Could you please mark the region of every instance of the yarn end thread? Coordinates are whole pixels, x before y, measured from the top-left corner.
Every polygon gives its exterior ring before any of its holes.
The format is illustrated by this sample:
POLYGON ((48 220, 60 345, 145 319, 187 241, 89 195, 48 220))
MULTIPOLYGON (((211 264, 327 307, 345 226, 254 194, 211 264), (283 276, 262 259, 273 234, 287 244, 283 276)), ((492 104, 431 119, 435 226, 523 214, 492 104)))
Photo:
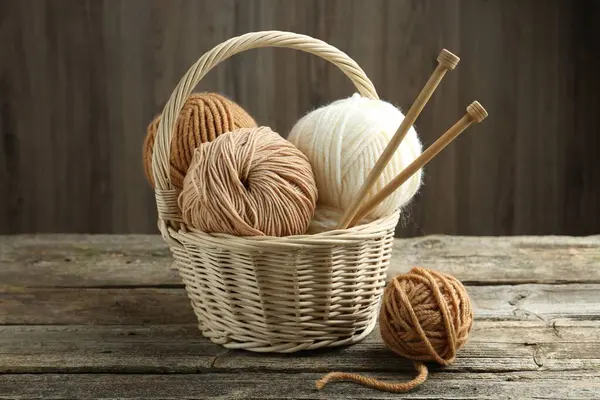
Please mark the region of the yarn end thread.
POLYGON ((428 369, 422 362, 414 361, 413 364, 417 372, 417 376, 410 381, 402 382, 386 382, 364 376, 359 374, 339 372, 331 372, 315 382, 315 385, 318 390, 321 390, 330 382, 346 380, 355 382, 361 385, 383 391, 395 393, 403 393, 411 390, 425 382, 428 376, 428 369))

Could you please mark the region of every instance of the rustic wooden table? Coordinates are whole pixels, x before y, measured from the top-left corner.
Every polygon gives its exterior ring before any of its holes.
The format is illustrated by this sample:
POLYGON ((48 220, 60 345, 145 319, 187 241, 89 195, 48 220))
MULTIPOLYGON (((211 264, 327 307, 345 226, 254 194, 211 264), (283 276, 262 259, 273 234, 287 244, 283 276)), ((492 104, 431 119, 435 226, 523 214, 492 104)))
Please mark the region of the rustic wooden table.
POLYGON ((379 392, 348 383, 334 383, 318 393, 313 382, 324 373, 333 370, 356 371, 388 379, 405 379, 411 375, 411 364, 386 350, 376 331, 363 342, 350 347, 290 355, 260 354, 228 350, 210 343, 197 331, 195 318, 177 274, 168 267, 172 263, 168 249, 158 236, 0 236, 0 399, 49 398, 111 398, 168 399, 201 398, 238 399, 382 398, 441 399, 475 398, 600 399, 600 236, 581 238, 555 237, 467 238, 435 236, 395 241, 391 274, 404 272, 416 264, 452 273, 465 283, 474 304, 476 319, 471 339, 454 364, 446 368, 432 366, 430 379, 419 389, 403 396, 379 392))

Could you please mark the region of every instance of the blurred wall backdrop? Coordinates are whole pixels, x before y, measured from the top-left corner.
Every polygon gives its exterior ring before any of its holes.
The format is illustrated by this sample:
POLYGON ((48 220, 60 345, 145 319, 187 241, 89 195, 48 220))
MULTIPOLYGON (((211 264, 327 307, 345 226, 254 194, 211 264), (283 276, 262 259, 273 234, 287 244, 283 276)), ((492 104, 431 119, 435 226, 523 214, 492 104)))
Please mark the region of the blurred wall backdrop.
MULTIPOLYGON (((211 1, 75 0, 0 0, 0 233, 39 232, 157 232, 154 197, 144 178, 140 152, 147 123, 158 113, 185 70, 208 49, 226 39, 250 31, 276 29, 304 33, 329 42, 354 58, 374 81, 381 97, 407 110, 437 63, 434 58, 444 46, 463 58, 457 69, 448 74, 417 122, 417 129, 427 146, 462 115, 466 105, 477 98, 490 111, 490 118, 458 139, 426 168, 425 184, 398 230, 399 236, 438 233, 477 235, 529 234, 588 234, 600 232, 600 97, 597 23, 600 19, 600 2, 559 0, 336 0, 215 0, 211 1)), ((271 126, 284 135, 299 117, 313 108, 352 93, 352 86, 338 70, 317 58, 290 50, 270 49, 244 53, 219 66, 200 84, 199 89, 222 92, 244 105, 260 124, 271 126)))

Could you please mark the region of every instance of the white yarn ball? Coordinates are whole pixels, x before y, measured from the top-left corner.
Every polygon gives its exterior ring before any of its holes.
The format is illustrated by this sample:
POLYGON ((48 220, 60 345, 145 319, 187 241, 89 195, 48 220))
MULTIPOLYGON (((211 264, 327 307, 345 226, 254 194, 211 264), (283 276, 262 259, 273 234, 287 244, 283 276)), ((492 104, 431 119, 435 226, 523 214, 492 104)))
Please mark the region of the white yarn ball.
MULTIPOLYGON (((404 118, 402 112, 386 101, 369 99, 356 94, 348 98, 339 100, 311 112, 298 121, 292 129, 288 140, 307 156, 311 164, 319 193, 317 211, 314 219, 323 230, 331 229, 337 221, 329 221, 342 213, 348 208, 380 156, 404 118)), ((365 200, 369 199, 386 185, 417 157, 422 153, 422 147, 415 130, 412 126, 404 139, 365 200)), ((422 173, 420 169, 397 190, 371 212, 366 219, 375 219, 389 215, 408 203, 417 192, 421 184, 422 173)))

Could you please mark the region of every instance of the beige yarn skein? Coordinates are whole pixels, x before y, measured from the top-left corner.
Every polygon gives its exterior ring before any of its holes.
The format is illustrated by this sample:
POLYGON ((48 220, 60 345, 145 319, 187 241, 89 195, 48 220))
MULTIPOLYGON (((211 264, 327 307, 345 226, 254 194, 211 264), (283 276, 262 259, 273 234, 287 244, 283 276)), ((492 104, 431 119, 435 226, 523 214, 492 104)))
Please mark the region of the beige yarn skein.
POLYGON ((211 142, 202 144, 195 152, 178 200, 184 222, 190 227, 209 233, 226 233, 239 236, 284 236, 302 234, 306 231, 314 212, 317 196, 317 191, 312 169, 306 157, 289 142, 267 127, 237 129, 229 134, 220 136, 211 142))

